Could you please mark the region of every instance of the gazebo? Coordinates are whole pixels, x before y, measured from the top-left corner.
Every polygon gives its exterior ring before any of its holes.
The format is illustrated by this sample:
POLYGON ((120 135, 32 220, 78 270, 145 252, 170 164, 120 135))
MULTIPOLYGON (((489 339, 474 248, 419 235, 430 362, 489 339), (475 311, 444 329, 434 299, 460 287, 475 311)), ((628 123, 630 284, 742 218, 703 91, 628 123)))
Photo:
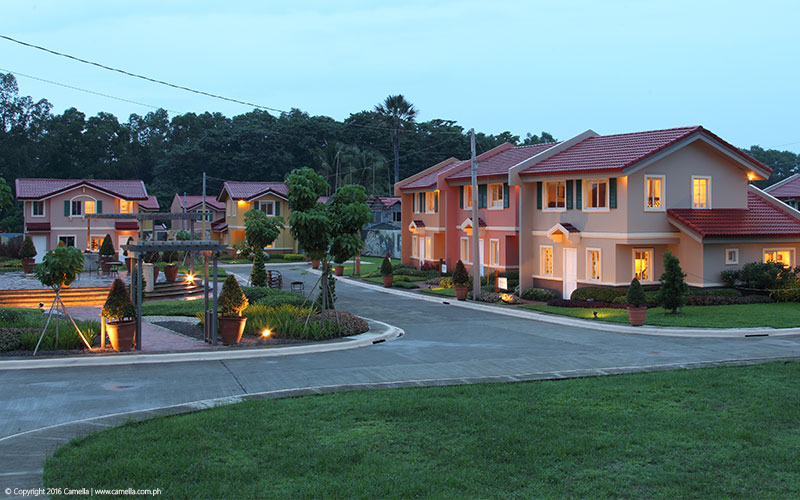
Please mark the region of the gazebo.
POLYGON ((192 240, 188 241, 151 241, 121 246, 133 255, 133 264, 131 282, 131 286, 135 291, 133 301, 137 312, 135 342, 136 350, 141 350, 142 344, 141 334, 143 279, 142 257, 149 252, 157 252, 168 251, 200 253, 203 257, 204 279, 203 293, 204 299, 204 326, 205 340, 217 346, 217 311, 218 279, 217 274, 219 254, 227 247, 219 242, 207 240, 192 240), (213 260, 213 285, 209 286, 209 258, 213 260), (211 307, 209 307, 209 290, 212 294, 211 307))

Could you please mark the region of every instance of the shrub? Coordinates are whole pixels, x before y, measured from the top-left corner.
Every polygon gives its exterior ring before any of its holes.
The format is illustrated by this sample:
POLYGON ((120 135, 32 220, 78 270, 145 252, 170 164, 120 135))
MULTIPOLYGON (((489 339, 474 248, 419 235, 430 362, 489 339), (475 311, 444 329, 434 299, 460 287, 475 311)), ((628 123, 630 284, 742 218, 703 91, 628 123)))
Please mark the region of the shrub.
POLYGON ((778 288, 773 290, 770 294, 771 298, 778 302, 800 302, 800 283, 796 282, 792 283, 789 283, 778 285, 778 288))
POLYGON ((154 264, 161 262, 161 256, 160 252, 156 251, 150 251, 152 252, 147 252, 144 256, 144 262, 154 264))
POLYGON ((547 289, 532 287, 524 290, 520 293, 520 298, 526 300, 541 301, 546 302, 553 299, 557 298, 556 292, 547 289))
POLYGON ((0 352, 6 352, 20 349, 22 344, 21 339, 21 330, 14 328, 2 328, 0 331, 0 352))
POLYGON ((426 276, 426 273, 422 271, 411 266, 404 265, 400 264, 394 267, 394 275, 426 276))
POLYGON ((720 279, 727 287, 731 288, 735 287, 740 279, 741 273, 739 270, 723 270, 720 274, 720 279))
POLYGON ((583 301, 555 298, 547 302, 548 306, 560 307, 577 308, 626 308, 626 304, 611 303, 600 301, 583 301))
POLYGON ((439 287, 444 288, 454 288, 453 278, 449 277, 443 277, 439 282, 439 287))
POLYGON ((664 309, 669 310, 674 314, 685 302, 685 296, 688 290, 688 286, 684 280, 686 274, 682 272, 680 265, 679 259, 673 255, 669 248, 664 252, 663 259, 665 272, 660 276, 661 286, 658 298, 658 302, 664 309))
POLYGON ((17 236, 12 238, 11 238, 5 243, 0 242, 0 257, 13 258, 18 258, 23 242, 22 236, 17 236))
POLYGON ((274 293, 265 296, 258 300, 256 303, 260 305, 270 306, 285 305, 302 306, 307 308, 312 307, 316 310, 318 306, 310 300, 307 300, 304 296, 291 292, 279 290, 270 290, 274 293))
POLYGON ((686 305, 695 306, 705 306, 724 305, 745 304, 768 303, 776 302, 771 296, 764 295, 732 296, 698 295, 694 295, 686 297, 686 305))
POLYGON ((646 303, 647 301, 645 294, 637 278, 634 277, 628 290, 626 296, 626 301, 628 305, 636 307, 640 307, 646 303))
POLYGON ((263 287, 267 285, 267 276, 265 268, 264 255, 263 251, 257 251, 256 250, 250 277, 250 282, 253 287, 263 287))
POLYGON ((393 287, 399 288, 410 289, 415 289, 419 288, 419 286, 416 282, 404 281, 397 281, 393 282, 393 287))
POLYGON ((35 268, 35 273, 37 277, 44 286, 53 287, 58 287, 71 284, 82 273, 84 266, 84 260, 83 253, 75 247, 61 246, 47 252, 43 259, 43 262, 35 268))
POLYGON ((233 275, 229 275, 223 284, 222 291, 218 299, 218 311, 221 316, 241 316, 242 311, 248 306, 248 301, 241 289, 236 279, 233 275))
POLYGON ((765 290, 777 288, 778 284, 788 282, 789 276, 792 272, 779 263, 773 262, 764 263, 758 262, 753 262, 745 265, 741 270, 740 278, 746 288, 765 290))
POLYGON ((12 309, 0 308, 0 324, 4 325, 8 325, 16 323, 23 320, 24 316, 22 311, 12 309))
POLYGON ((125 319, 132 319, 136 316, 136 312, 125 285, 118 277, 113 283, 110 291, 101 312, 101 316, 107 319, 115 321, 121 321, 125 319))
POLYGON ((462 261, 458 260, 457 264, 452 277, 452 280, 455 286, 466 286, 469 282, 470 278, 462 261))
POLYGON ((252 254, 252 250, 245 240, 238 242, 232 246, 235 251, 236 257, 239 258, 246 259, 250 258, 252 254))
POLYGON ((30 236, 26 236, 19 250, 18 255, 20 259, 25 259, 34 258, 37 254, 35 247, 30 236))
POLYGON ((182 229, 177 232, 175 236, 177 241, 188 241, 192 239, 191 234, 187 231, 182 229))
POLYGON ((383 260, 381 265, 380 270, 382 276, 389 276, 393 275, 393 268, 388 254, 387 253, 383 260))
POLYGON ((114 256, 117 253, 112 242, 110 234, 106 234, 101 244, 99 251, 99 255, 106 257, 114 256))
MULTIPOLYGON (((369 326, 367 321, 355 315, 345 311, 329 311, 327 318, 338 325, 340 329, 339 336, 348 336, 360 334, 369 331, 369 326)), ((310 321, 314 321, 317 325, 319 322, 319 315, 313 315, 310 321)))
POLYGON ((299 261, 303 261, 305 257, 301 254, 294 254, 288 253, 290 254, 283 254, 282 256, 284 261, 291 262, 299 261))
POLYGON ((164 251, 162 254, 161 259, 165 262, 170 263, 170 264, 178 261, 180 257, 178 252, 174 251, 164 251))
POLYGON ((582 287, 573 291, 570 297, 571 300, 590 300, 608 302, 613 302, 614 298, 625 294, 625 290, 605 287, 582 287))
POLYGON ((439 263, 437 262, 433 262, 425 261, 419 269, 423 272, 436 271, 438 272, 440 268, 439 263))

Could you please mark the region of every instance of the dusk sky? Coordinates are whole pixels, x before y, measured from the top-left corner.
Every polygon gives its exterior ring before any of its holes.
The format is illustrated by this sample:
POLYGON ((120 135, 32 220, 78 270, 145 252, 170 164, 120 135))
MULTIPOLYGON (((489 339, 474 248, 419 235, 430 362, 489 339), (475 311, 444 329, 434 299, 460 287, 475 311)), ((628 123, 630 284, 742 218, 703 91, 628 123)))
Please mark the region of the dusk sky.
MULTIPOLYGON (((0 34, 111 66, 201 90, 280 109, 299 108, 311 114, 343 119, 353 112, 371 108, 389 94, 403 93, 420 111, 418 120, 448 119, 490 134, 508 130, 521 136, 546 130, 562 140, 588 129, 607 134, 700 124, 737 146, 800 150, 798 64, 800 2, 673 1, 669 2, 606 1, 518 2, 501 0, 380 2, 364 0, 277 2, 138 1, 134 2, 82 1, 74 2, 29 0, 4 4, 0 34)), ((88 115, 107 110, 125 122, 131 113, 143 114, 152 109, 30 79, 27 75, 155 106, 175 112, 219 111, 230 116, 250 111, 248 107, 178 91, 0 40, 0 71, 17 73, 21 94, 50 100, 57 114, 72 105, 88 115)))

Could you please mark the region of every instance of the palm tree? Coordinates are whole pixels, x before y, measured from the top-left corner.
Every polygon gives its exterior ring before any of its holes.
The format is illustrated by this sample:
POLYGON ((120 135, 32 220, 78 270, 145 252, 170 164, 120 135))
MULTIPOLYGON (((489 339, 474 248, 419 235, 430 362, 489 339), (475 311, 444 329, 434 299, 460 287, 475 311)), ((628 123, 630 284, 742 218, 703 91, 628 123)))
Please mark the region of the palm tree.
MULTIPOLYGON (((368 149, 361 149, 356 144, 349 148, 347 155, 343 161, 350 166, 349 176, 347 179, 348 183, 358 183, 366 188, 371 185, 371 194, 376 194, 376 181, 375 176, 377 171, 387 167, 385 158, 376 151, 368 149)), ((381 192, 384 192, 382 187, 381 192)))
POLYGON ((399 182, 399 132, 402 127, 414 122, 417 112, 413 105, 406 100, 402 94, 399 94, 394 96, 390 95, 380 104, 375 107, 375 111, 384 118, 391 128, 394 160, 394 183, 399 182))
POLYGON ((313 149, 313 153, 319 162, 322 172, 327 174, 326 179, 330 179, 330 176, 335 176, 334 187, 334 191, 338 190, 339 172, 341 161, 341 157, 345 149, 344 145, 337 141, 326 141, 323 147, 317 147, 313 149))

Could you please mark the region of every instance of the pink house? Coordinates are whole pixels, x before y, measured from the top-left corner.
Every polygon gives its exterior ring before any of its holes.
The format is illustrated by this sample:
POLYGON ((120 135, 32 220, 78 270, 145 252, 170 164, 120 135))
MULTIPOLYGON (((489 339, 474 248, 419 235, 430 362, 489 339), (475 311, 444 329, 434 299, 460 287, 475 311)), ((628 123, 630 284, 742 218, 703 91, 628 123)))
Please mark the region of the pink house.
POLYGON ((147 202, 148 195, 143 182, 136 180, 100 180, 34 179, 20 178, 15 181, 16 198, 24 204, 24 234, 31 237, 37 251, 36 261, 40 262, 47 251, 57 246, 59 242, 85 250, 97 251, 106 234, 110 235, 117 250, 130 237, 138 240, 139 224, 133 216, 130 220, 92 220, 90 225, 85 216, 89 214, 134 214, 138 212, 140 202, 147 202))

